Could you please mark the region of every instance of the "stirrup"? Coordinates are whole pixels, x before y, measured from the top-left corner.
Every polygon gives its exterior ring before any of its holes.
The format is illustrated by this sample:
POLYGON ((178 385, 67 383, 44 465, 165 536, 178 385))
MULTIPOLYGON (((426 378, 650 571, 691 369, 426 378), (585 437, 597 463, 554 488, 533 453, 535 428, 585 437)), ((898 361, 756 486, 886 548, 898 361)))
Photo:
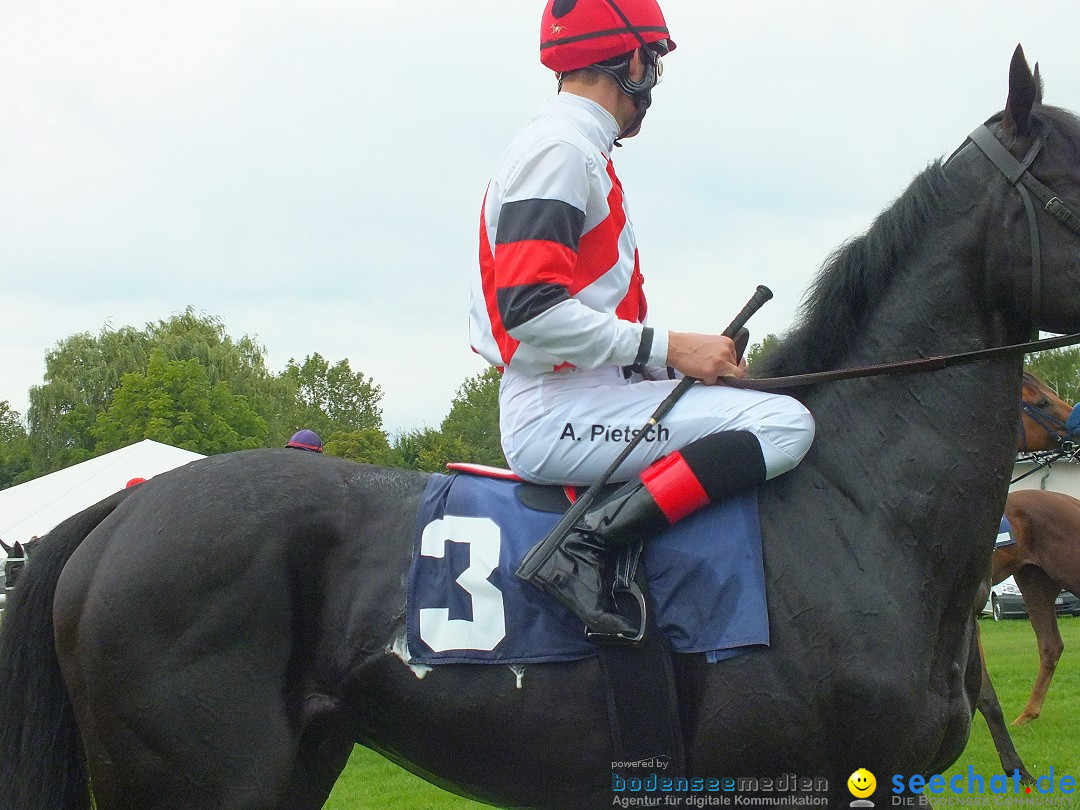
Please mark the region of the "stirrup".
POLYGON ((644 595, 636 582, 631 579, 627 585, 617 584, 613 591, 613 599, 617 610, 619 593, 625 593, 630 594, 636 602, 639 610, 640 622, 636 635, 632 636, 622 633, 605 633, 593 631, 586 626, 585 633, 587 639, 596 643, 605 644, 637 644, 642 642, 645 636, 647 621, 647 607, 644 595))

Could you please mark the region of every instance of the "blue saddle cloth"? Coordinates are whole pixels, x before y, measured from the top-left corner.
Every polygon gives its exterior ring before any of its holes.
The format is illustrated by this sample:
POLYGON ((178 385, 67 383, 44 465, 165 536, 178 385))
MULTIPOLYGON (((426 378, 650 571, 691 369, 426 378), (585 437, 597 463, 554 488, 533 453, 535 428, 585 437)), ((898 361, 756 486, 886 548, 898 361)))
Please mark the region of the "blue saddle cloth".
MULTIPOLYGON (((415 543, 407 590, 407 641, 412 663, 487 663, 510 664, 575 660, 597 654, 594 644, 585 638, 581 622, 558 602, 514 575, 524 555, 554 527, 560 516, 526 508, 517 498, 518 483, 464 475, 432 475, 418 513, 415 543)), ((642 559, 659 627, 678 653, 706 653, 710 661, 722 660, 769 642, 760 531, 755 491, 691 514, 646 546, 642 559)))
POLYGON ((1016 544, 1013 528, 1007 518, 1003 515, 1000 523, 999 530, 995 543, 995 548, 1000 548, 1016 544))

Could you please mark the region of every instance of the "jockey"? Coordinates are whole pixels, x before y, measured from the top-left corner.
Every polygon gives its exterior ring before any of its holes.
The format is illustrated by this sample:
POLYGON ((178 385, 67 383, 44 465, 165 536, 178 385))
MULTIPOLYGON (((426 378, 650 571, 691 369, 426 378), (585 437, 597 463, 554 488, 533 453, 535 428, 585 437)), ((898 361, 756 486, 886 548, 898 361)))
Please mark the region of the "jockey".
POLYGON ((319 453, 323 453, 323 443, 318 434, 311 430, 307 429, 303 429, 293 434, 284 447, 304 450, 319 453))
POLYGON ((633 637, 637 629, 616 612, 603 572, 610 563, 610 550, 655 533, 702 507, 793 469, 807 452, 814 435, 813 418, 801 404, 789 397, 716 385, 725 377, 746 375, 731 338, 680 332, 645 325, 646 306, 635 235, 611 157, 613 145, 638 133, 662 73, 662 57, 676 49, 656 0, 547 0, 541 27, 540 61, 557 74, 559 94, 511 142, 488 185, 481 214, 479 272, 473 277, 470 332, 473 349, 503 371, 499 395, 502 447, 513 472, 532 482, 593 484, 676 385, 675 376, 688 375, 701 379, 656 427, 652 427, 613 479, 628 482, 608 500, 591 508, 531 580, 574 612, 595 633, 633 637))

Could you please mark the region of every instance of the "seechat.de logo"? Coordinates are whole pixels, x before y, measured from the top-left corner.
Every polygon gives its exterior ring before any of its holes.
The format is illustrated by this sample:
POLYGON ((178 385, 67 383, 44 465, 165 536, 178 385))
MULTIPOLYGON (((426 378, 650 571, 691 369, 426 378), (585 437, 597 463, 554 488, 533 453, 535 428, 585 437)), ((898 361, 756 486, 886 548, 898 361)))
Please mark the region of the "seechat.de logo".
POLYGON ((874 803, 866 798, 873 794, 877 785, 876 779, 873 773, 864 768, 860 768, 851 774, 847 782, 849 792, 856 798, 848 806, 854 808, 863 808, 874 807, 874 803))

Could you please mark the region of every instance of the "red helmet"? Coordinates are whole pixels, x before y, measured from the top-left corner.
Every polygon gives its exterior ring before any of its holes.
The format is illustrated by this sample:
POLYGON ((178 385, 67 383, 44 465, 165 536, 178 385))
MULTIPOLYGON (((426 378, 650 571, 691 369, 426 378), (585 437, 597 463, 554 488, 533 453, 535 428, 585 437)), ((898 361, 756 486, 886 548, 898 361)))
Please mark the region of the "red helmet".
POLYGON ((674 50, 675 44, 670 38, 663 14, 656 0, 547 0, 542 22, 540 51, 542 64, 559 74, 589 66, 647 45, 663 41, 667 51, 674 50))

